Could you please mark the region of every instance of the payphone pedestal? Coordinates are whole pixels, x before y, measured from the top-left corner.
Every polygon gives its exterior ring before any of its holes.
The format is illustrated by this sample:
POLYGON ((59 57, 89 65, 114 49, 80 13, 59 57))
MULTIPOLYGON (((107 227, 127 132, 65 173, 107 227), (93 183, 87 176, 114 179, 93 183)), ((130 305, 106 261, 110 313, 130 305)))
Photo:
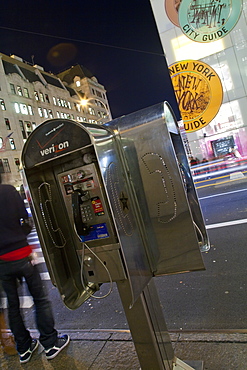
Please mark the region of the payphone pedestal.
POLYGON ((203 363, 200 361, 195 362, 192 367, 174 356, 174 353, 162 310, 154 281, 152 279, 144 289, 142 293, 131 308, 129 306, 131 295, 129 281, 125 280, 117 282, 118 289, 128 322, 133 340, 142 370, 203 370, 203 363))

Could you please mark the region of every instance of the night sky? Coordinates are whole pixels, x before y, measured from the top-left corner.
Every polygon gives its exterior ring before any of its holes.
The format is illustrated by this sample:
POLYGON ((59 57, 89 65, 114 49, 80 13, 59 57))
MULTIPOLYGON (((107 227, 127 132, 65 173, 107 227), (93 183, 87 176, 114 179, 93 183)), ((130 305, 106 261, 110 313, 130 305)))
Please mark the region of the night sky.
POLYGON ((22 58, 29 63, 41 65, 48 72, 56 73, 77 64, 82 65, 90 70, 106 88, 113 119, 166 100, 174 105, 174 95, 169 92, 171 84, 164 55, 149 0, 80 0, 60 1, 56 0, 30 1, 9 0, 2 3, 0 19, 0 52, 9 55, 14 54, 22 58))

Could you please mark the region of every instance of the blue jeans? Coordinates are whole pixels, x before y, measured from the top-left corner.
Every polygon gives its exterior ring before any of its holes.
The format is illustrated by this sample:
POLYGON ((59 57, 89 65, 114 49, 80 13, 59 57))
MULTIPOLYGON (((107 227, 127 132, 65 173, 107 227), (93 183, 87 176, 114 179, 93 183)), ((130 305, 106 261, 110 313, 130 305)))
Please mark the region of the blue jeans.
POLYGON ((37 266, 32 264, 29 258, 25 258, 15 261, 0 261, 0 278, 2 281, 3 288, 7 296, 8 306, 8 315, 10 328, 15 338, 18 352, 23 353, 27 351, 30 346, 32 339, 29 332, 26 328, 20 311, 20 306, 18 292, 18 285, 17 278, 24 277, 28 287, 29 291, 33 298, 35 307, 36 324, 40 334, 39 340, 45 349, 48 349, 54 346, 57 338, 57 332, 54 326, 54 321, 51 306, 46 293, 42 284, 42 281, 37 266))

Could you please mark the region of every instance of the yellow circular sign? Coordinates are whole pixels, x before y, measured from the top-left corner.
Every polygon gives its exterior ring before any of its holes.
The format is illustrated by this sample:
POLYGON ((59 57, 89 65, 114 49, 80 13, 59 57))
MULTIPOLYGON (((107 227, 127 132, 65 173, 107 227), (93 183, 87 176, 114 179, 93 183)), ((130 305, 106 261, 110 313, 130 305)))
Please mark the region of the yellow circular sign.
POLYGON ((192 132, 200 129, 208 125, 217 114, 222 103, 223 95, 223 91, 221 81, 215 70, 204 62, 193 60, 183 60, 175 63, 169 66, 169 71, 172 81, 176 97, 183 121, 186 132, 192 132))

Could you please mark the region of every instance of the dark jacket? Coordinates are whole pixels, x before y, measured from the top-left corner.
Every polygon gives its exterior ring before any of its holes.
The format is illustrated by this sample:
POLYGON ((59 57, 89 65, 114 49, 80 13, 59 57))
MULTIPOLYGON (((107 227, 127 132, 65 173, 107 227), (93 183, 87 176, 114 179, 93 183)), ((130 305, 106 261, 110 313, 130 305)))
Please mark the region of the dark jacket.
POLYGON ((23 231, 20 223, 20 219, 27 219, 28 215, 24 203, 16 189, 12 185, 0 184, 0 255, 10 252, 28 245, 25 233, 23 231))

